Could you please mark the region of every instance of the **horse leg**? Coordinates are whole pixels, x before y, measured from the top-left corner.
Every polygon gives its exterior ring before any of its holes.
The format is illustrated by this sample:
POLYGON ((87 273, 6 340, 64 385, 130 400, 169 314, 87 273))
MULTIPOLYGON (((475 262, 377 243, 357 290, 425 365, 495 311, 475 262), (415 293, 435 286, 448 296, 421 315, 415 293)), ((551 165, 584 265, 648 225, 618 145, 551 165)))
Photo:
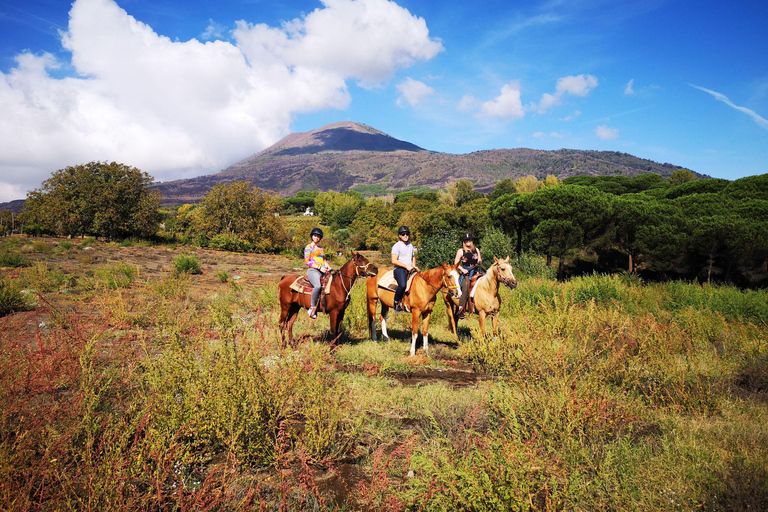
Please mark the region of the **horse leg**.
POLYGON ((484 338, 486 334, 485 327, 486 312, 483 310, 479 310, 478 313, 479 321, 479 325, 482 337, 484 338))
POLYGON ((382 300, 381 303, 381 320, 382 336, 382 340, 388 342, 389 338, 387 330, 387 325, 386 320, 389 308, 382 300))
POLYGON ((455 316, 454 306, 451 298, 447 296, 443 298, 446 306, 446 314, 448 318, 449 328, 451 332, 454 336, 457 336, 457 324, 455 316))
POLYGON ((493 313, 492 320, 492 329, 494 338, 498 337, 498 332, 499 312, 497 311, 493 313))
MULTIPOLYGON (((298 317, 298 313, 302 307, 296 303, 292 303, 289 307, 287 314, 286 321, 286 328, 289 342, 292 348, 295 346, 295 343, 292 331, 293 326, 298 317)), ((284 349, 285 347, 285 341, 284 343, 284 349)))
POLYGON ((429 324, 431 316, 432 311, 427 311, 422 314, 422 327, 423 343, 425 355, 428 355, 428 336, 429 324))
POLYGON ((341 330, 345 313, 345 307, 342 307, 342 308, 338 313, 336 317, 334 336, 334 338, 338 336, 341 332, 341 330))
POLYGON ((411 324, 412 328, 412 340, 410 352, 410 356, 415 356, 416 350, 416 343, 418 335, 418 329, 419 319, 420 313, 418 309, 412 307, 411 311, 412 315, 412 320, 411 324))
POLYGON ((376 307, 378 300, 376 296, 371 297, 369 292, 369 296, 367 300, 367 317, 369 329, 370 336, 372 341, 377 341, 376 329, 375 325, 376 317, 376 307))

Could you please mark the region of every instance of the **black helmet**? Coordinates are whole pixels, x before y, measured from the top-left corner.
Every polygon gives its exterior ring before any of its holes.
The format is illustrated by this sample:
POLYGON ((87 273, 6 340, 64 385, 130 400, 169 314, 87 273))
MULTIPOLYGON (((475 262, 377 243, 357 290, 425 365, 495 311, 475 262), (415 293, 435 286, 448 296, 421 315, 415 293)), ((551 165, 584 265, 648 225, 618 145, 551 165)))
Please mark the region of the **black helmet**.
POLYGON ((467 232, 468 233, 464 233, 461 237, 461 241, 464 242, 472 240, 473 242, 473 236, 471 233, 467 232))
POLYGON ((398 235, 407 234, 411 235, 410 234, 410 231, 408 227, 406 226, 400 226, 398 230, 398 235))
POLYGON ((312 229, 310 233, 310 239, 313 235, 317 235, 322 239, 324 235, 322 230, 320 228, 316 227, 312 229))

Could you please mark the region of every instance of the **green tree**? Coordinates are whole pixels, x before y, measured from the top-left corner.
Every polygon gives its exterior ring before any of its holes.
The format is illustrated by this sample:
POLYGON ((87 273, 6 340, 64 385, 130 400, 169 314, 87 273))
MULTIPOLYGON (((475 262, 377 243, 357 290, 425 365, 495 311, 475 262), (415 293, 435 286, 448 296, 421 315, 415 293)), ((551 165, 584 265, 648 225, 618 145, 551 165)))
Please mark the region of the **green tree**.
POLYGON ((351 238, 352 243, 356 248, 361 249, 365 248, 374 250, 383 248, 382 244, 391 244, 391 231, 387 226, 391 226, 391 208, 389 204, 382 199, 374 198, 367 201, 365 205, 358 211, 349 227, 352 233, 351 238), (389 232, 389 238, 385 241, 382 240, 382 233, 389 232), (379 229, 382 226, 384 230, 379 229))
POLYGON ((38 224, 48 231, 61 235, 92 235, 119 239, 133 236, 140 237, 150 237, 156 234, 160 218, 160 193, 149 188, 153 178, 138 169, 117 163, 91 162, 87 164, 69 167, 55 172, 40 188, 30 192, 24 206, 25 221, 38 224))
POLYGON ((310 191, 299 191, 292 197, 283 199, 285 206, 284 211, 287 213, 301 213, 305 211, 307 207, 314 208, 315 200, 319 192, 315 190, 310 191))
POLYGON ((333 229, 346 228, 352 223, 357 213, 365 204, 365 200, 360 192, 352 191, 348 191, 341 193, 333 191, 318 194, 315 200, 315 208, 320 216, 323 224, 331 226, 333 229))
POLYGON ((488 200, 492 202, 504 195, 509 194, 513 194, 517 192, 515 188, 513 180, 510 178, 505 178, 495 184, 494 190, 488 195, 488 200))
POLYGON ((695 174, 691 171, 687 169, 681 168, 672 172, 670 176, 667 181, 670 185, 675 186, 694 181, 697 179, 695 174))
POLYGON ((261 253, 277 250, 283 247, 286 241, 285 231, 281 220, 278 215, 282 207, 282 200, 276 195, 263 191, 249 182, 237 181, 230 184, 218 184, 202 199, 193 219, 193 227, 194 231, 210 240, 219 240, 218 247, 229 249, 251 249, 261 253))

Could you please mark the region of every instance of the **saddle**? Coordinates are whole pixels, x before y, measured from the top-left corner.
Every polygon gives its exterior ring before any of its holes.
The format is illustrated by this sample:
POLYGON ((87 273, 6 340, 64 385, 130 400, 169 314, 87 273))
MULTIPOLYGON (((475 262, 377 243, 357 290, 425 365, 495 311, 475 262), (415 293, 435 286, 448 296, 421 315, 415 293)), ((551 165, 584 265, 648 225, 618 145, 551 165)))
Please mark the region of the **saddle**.
MULTIPOLYGON (((322 289, 318 301, 320 310, 325 311, 325 295, 329 293, 333 275, 333 272, 328 272, 322 276, 320 285, 322 289)), ((291 289, 301 294, 312 294, 313 287, 304 274, 293 281, 290 286, 291 289)))
MULTIPOLYGON (((394 270, 389 270, 378 280, 377 285, 380 288, 386 289, 394 292, 397 290, 398 284, 394 277, 394 270)), ((413 279, 417 272, 413 272, 409 274, 405 290, 405 294, 409 294, 410 289, 413 279)))
POLYGON ((469 296, 465 304, 464 314, 472 314, 477 313, 474 304, 474 294, 476 287, 478 279, 484 275, 486 275, 481 271, 477 272, 471 277, 469 285, 469 296))

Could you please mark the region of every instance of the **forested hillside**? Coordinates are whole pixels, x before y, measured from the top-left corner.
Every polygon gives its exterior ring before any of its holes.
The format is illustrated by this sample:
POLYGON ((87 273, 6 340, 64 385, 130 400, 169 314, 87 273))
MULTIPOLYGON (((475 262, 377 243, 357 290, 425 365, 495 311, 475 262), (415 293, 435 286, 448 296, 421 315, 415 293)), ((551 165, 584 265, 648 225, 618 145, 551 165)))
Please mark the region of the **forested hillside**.
POLYGON ((363 124, 346 122, 329 125, 314 131, 290 135, 274 145, 223 170, 217 174, 157 184, 162 194, 162 204, 168 206, 198 202, 215 184, 248 181, 263 189, 274 191, 285 198, 303 190, 336 191, 356 190, 369 197, 417 189, 443 190, 456 180, 470 180, 479 191, 490 192, 497 182, 505 178, 515 179, 531 175, 542 180, 549 174, 561 179, 577 175, 619 175, 629 177, 644 173, 655 173, 666 178, 679 167, 668 163, 662 164, 623 153, 561 149, 554 152, 521 148, 478 151, 466 154, 452 154, 427 151, 413 144, 398 140, 363 124))

